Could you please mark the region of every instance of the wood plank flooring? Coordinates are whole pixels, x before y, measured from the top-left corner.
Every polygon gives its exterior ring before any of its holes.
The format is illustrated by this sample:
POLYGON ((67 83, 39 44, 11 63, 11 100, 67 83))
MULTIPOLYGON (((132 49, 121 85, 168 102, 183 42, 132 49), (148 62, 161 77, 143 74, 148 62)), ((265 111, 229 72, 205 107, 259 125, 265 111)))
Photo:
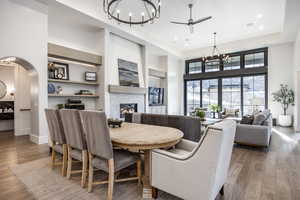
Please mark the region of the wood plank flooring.
MULTIPOLYGON (((300 133, 296 133, 291 129, 279 128, 275 128, 271 141, 271 145, 269 149, 263 148, 253 148, 236 145, 233 152, 230 170, 228 176, 227 182, 225 186, 225 197, 218 197, 218 200, 300 200, 300 143, 296 140, 300 140, 300 133)), ((9 167, 18 164, 28 162, 49 156, 47 145, 37 145, 30 142, 28 136, 14 137, 12 132, 0 132, 0 200, 32 200, 34 198, 21 182, 13 174, 9 167)))

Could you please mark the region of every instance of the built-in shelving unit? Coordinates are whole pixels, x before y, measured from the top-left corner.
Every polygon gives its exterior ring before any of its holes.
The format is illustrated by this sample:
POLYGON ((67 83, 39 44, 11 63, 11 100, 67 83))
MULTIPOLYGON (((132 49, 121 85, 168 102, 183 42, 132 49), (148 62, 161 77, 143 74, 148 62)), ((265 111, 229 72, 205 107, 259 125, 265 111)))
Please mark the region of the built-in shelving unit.
POLYGON ((62 91, 60 94, 56 93, 48 94, 49 107, 56 107, 60 104, 66 104, 68 99, 76 98, 81 100, 84 105, 86 109, 101 109, 99 106, 99 101, 101 100, 99 92, 99 85, 100 80, 96 81, 85 81, 85 72, 96 72, 99 79, 99 72, 102 62, 102 57, 99 55, 89 53, 54 44, 48 43, 48 62, 55 62, 59 63, 68 64, 69 74, 68 80, 56 79, 48 79, 48 83, 54 84, 55 88, 61 87, 62 91), (88 90, 94 95, 75 95, 81 90, 88 90))

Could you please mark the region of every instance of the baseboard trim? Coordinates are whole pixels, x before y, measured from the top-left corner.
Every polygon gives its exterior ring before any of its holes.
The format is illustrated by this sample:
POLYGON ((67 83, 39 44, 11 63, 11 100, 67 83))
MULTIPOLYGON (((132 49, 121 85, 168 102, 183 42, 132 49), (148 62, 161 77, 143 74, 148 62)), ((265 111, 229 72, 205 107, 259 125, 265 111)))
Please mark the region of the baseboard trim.
POLYGON ((48 142, 48 136, 40 136, 32 135, 31 133, 30 138, 30 139, 33 143, 40 144, 47 144, 48 142))
POLYGON ((26 128, 28 129, 22 129, 16 130, 15 128, 14 132, 15 137, 16 136, 31 135, 31 128, 26 128))

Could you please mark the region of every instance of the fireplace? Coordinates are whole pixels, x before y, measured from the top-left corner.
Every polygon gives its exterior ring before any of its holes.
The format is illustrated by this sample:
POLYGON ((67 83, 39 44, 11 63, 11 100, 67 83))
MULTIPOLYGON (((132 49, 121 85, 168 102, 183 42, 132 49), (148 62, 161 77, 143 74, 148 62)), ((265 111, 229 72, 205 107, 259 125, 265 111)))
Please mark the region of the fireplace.
POLYGON ((138 104, 136 103, 128 103, 126 104, 120 104, 120 118, 125 118, 125 113, 131 113, 138 112, 138 104))

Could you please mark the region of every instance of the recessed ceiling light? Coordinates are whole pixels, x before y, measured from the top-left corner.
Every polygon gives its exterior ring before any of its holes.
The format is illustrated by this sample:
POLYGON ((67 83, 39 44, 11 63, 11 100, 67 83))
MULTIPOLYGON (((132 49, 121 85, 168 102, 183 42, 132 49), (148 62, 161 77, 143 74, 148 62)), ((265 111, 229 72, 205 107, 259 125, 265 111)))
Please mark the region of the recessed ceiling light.
POLYGON ((264 16, 262 14, 258 14, 256 17, 258 19, 260 19, 264 16))
POLYGON ((259 28, 259 30, 264 30, 264 25, 260 25, 259 28))

